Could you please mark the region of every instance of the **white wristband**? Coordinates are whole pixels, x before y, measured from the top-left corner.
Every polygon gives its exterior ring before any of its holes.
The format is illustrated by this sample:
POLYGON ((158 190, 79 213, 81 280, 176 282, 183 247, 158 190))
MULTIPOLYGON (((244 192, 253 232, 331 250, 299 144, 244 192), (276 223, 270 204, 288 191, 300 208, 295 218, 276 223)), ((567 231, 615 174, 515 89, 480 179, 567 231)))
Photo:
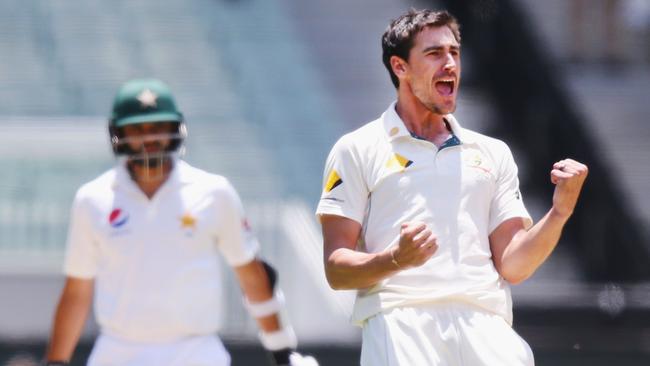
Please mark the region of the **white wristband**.
POLYGON ((269 351, 275 351, 288 348, 293 349, 297 348, 297 339, 292 327, 290 326, 286 326, 282 329, 277 331, 271 332, 260 332, 259 335, 260 340, 265 349, 269 351))
POLYGON ((282 293, 278 288, 272 298, 268 300, 261 302, 257 302, 253 303, 249 302, 247 298, 244 297, 244 304, 250 315, 256 318, 262 318, 271 315, 279 313, 283 307, 284 303, 284 298, 282 293))

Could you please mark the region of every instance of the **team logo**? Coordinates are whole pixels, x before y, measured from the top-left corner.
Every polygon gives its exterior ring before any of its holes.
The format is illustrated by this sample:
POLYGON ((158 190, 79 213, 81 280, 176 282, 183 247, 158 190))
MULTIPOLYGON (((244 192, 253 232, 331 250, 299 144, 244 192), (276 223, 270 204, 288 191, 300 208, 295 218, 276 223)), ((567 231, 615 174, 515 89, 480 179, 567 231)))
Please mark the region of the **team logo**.
POLYGON ((402 171, 413 164, 413 161, 410 160, 399 154, 395 153, 388 160, 386 164, 386 167, 392 170, 398 170, 402 171))
POLYGON ((114 228, 118 228, 124 225, 128 222, 129 218, 129 215, 124 211, 122 209, 116 208, 117 209, 113 209, 108 218, 109 224, 114 228))
POLYGON ((473 159, 473 161, 472 163, 476 166, 480 166, 482 163, 482 159, 481 155, 477 154, 476 154, 473 159))
POLYGON ((343 183, 343 181, 335 170, 332 170, 329 176, 325 185, 325 192, 329 192, 333 190, 335 188, 343 183))
POLYGON ((183 229, 195 229, 196 225, 196 218, 189 213, 185 213, 180 217, 181 227, 183 229))
POLYGON ((469 167, 481 170, 486 173, 490 173, 491 169, 485 165, 482 155, 480 153, 476 153, 468 159, 467 158, 466 162, 469 167))
POLYGON ((137 96, 137 100, 141 102, 141 108, 155 108, 157 105, 157 94, 156 94, 149 89, 145 89, 137 96))

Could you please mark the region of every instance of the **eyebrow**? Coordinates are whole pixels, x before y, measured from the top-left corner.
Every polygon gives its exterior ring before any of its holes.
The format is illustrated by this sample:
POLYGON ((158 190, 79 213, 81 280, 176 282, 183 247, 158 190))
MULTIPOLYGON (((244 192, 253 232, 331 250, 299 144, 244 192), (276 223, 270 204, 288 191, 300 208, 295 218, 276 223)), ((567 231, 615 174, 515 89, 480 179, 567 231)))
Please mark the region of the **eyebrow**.
MULTIPOLYGON (((431 46, 426 48, 421 52, 424 53, 425 53, 436 50, 442 50, 446 47, 444 46, 439 45, 435 46, 431 46)), ((460 46, 456 45, 451 45, 449 46, 450 50, 454 50, 458 51, 460 50, 460 46)))

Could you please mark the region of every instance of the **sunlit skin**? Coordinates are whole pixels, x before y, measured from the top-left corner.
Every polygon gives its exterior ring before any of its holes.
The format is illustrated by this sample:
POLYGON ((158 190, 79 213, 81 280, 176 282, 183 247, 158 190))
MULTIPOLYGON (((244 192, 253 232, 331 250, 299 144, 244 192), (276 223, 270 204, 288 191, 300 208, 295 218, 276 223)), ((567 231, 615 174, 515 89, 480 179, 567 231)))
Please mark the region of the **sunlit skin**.
POLYGON ((450 28, 446 26, 440 27, 426 27, 415 37, 413 46, 407 60, 393 55, 390 60, 393 71, 400 80, 396 110, 409 130, 437 145, 441 145, 450 134, 443 120, 444 115, 454 112, 456 108, 456 101, 461 74, 460 45, 456 40, 450 28))
MULTIPOLYGON (((148 137, 159 135, 171 134, 176 132, 175 124, 172 122, 156 122, 154 123, 146 123, 127 125, 121 128, 122 137, 126 140, 131 151, 153 153, 164 152, 171 142, 169 138, 164 138, 148 139, 148 137)), ((133 179, 143 192, 150 198, 151 198, 160 187, 166 180, 173 166, 171 160, 165 159, 163 164, 159 166, 152 166, 148 167, 133 160, 129 160, 127 163, 133 179)))

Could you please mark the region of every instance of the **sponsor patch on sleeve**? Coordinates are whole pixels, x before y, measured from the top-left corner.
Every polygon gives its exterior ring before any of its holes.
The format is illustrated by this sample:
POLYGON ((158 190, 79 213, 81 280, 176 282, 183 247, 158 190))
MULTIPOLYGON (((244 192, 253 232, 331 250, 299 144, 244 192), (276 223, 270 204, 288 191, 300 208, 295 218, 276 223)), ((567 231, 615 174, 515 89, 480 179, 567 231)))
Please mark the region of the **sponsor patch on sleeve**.
POLYGON ((343 183, 343 181, 339 175, 336 171, 337 170, 332 170, 329 175, 324 188, 325 192, 329 192, 343 183))

